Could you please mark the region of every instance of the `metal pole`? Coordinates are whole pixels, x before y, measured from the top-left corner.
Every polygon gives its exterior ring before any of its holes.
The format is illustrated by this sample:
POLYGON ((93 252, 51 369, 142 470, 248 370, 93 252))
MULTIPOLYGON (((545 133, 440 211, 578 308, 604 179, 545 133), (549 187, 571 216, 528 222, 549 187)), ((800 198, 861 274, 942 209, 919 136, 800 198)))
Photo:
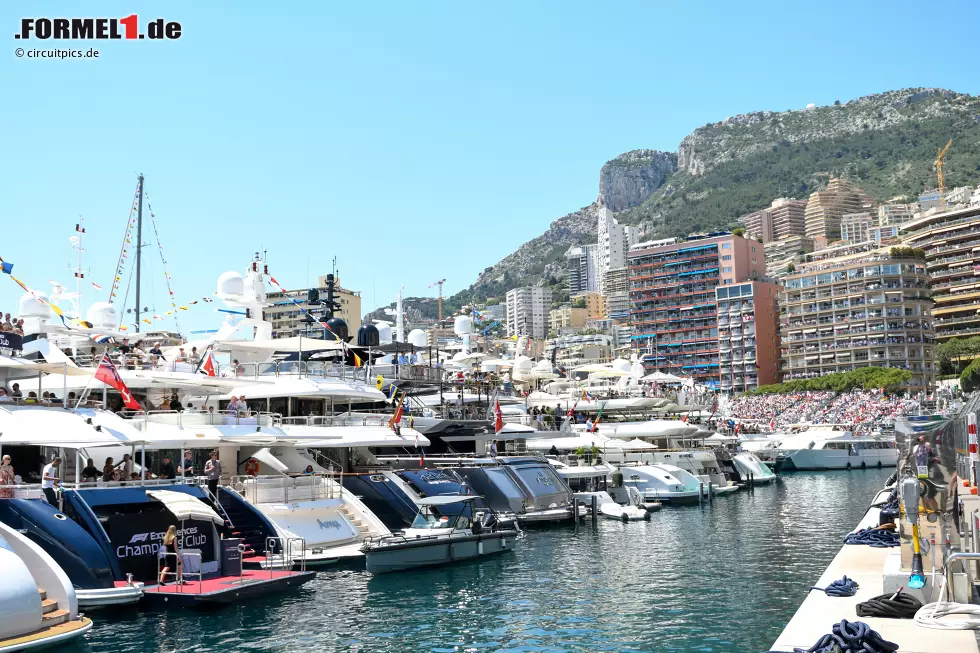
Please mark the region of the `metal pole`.
POLYGON ((143 198, 144 192, 144 177, 141 173, 138 178, 139 184, 138 206, 137 219, 136 267, 135 312, 135 330, 138 334, 140 330, 141 272, 142 221, 143 198))
POLYGON ((598 517, 598 499, 597 495, 593 494, 592 497, 592 523, 593 527, 597 527, 598 517))

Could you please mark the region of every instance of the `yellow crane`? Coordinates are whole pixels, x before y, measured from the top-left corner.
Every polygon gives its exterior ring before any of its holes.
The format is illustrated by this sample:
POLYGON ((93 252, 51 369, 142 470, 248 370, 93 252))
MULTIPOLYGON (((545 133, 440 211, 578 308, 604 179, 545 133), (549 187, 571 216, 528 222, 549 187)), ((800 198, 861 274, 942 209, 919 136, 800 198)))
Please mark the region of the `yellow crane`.
POLYGON ((443 285, 447 279, 442 279, 427 286, 427 289, 438 285, 439 289, 438 302, 438 319, 441 324, 443 317, 443 294, 442 296, 443 285))
POLYGON ((940 197, 940 202, 941 206, 945 206, 946 202, 945 195, 945 186, 943 170, 943 160, 952 144, 952 140, 950 139, 944 148, 939 151, 935 164, 938 178, 938 186, 940 197))

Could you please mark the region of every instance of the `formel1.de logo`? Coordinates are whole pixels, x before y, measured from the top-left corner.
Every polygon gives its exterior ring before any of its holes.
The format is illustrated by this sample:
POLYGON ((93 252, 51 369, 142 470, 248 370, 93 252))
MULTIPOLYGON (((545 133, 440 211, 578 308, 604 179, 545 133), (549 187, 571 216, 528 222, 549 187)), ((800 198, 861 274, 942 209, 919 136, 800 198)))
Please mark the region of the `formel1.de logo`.
POLYGON ((145 32, 140 29, 140 21, 138 15, 134 14, 123 18, 48 18, 44 17, 22 18, 20 32, 14 35, 15 39, 66 40, 115 40, 128 39, 175 40, 180 38, 182 29, 180 22, 156 18, 146 23, 145 32))

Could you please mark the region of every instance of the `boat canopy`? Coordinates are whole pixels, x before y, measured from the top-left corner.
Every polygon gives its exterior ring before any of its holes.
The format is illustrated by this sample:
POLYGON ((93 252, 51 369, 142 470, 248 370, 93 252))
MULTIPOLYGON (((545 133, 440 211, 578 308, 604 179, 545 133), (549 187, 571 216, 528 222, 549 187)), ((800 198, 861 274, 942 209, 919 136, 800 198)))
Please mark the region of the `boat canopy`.
POLYGON ((81 411, 77 413, 61 408, 34 406, 5 405, 0 410, 0 445, 21 445, 55 447, 74 449, 121 445, 130 446, 140 444, 145 438, 134 426, 116 415, 103 411, 81 411))
POLYGON ((180 521, 192 519, 212 522, 218 525, 223 525, 224 521, 213 509, 198 499, 186 493, 167 490, 147 490, 146 493, 150 498, 160 502, 180 521))

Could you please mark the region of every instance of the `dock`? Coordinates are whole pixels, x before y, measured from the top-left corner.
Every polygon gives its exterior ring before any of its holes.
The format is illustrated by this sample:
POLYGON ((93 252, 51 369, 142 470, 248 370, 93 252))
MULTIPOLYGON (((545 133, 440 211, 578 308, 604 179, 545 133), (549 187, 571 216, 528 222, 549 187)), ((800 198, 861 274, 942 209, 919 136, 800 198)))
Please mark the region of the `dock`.
MULTIPOLYGON (((844 545, 814 586, 824 588, 845 575, 860 585, 854 597, 831 597, 821 591, 811 590, 791 620, 771 648, 772 652, 792 652, 796 647, 806 651, 842 620, 865 622, 886 640, 899 645, 898 653, 980 653, 977 630, 942 630, 921 626, 911 619, 897 619, 858 617, 856 611, 857 604, 891 591, 891 587, 886 588, 886 569, 899 569, 902 551, 910 546, 903 539, 903 546, 895 548, 875 548, 863 545, 844 545)), ((927 587, 934 586, 937 592, 942 580, 941 564, 933 575, 931 556, 924 556, 927 587)), ((879 524, 880 513, 879 507, 871 507, 854 531, 879 524)))

